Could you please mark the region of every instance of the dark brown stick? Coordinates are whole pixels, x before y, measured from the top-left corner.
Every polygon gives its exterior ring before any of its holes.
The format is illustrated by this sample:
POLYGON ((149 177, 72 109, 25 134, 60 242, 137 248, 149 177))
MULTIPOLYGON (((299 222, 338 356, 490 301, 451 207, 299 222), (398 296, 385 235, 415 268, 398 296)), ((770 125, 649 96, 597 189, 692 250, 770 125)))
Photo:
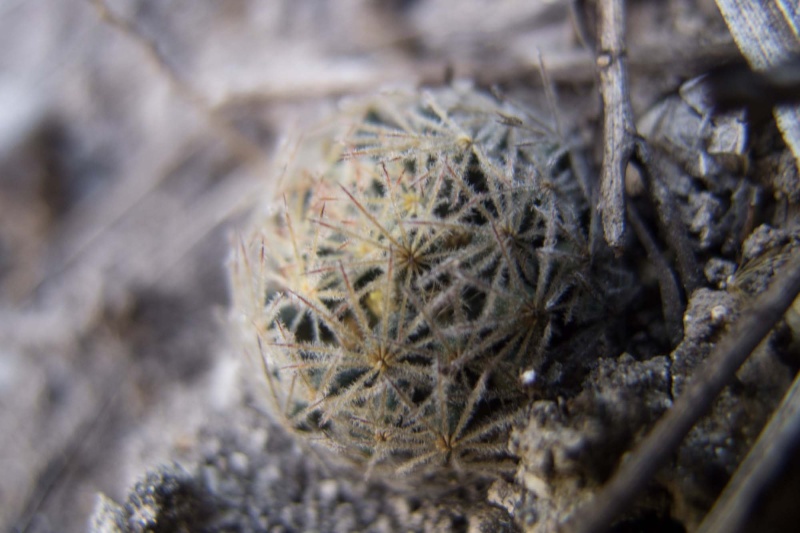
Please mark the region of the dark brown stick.
POLYGON ((680 289, 668 262, 661 252, 632 203, 629 203, 627 209, 628 219, 637 237, 644 248, 650 262, 654 268, 659 282, 662 304, 662 310, 670 339, 675 345, 679 342, 683 334, 683 328, 682 319, 684 307, 681 297, 680 289))
POLYGON ((790 262, 775 279, 768 289, 753 302, 752 311, 737 321, 726 336, 714 349, 685 392, 634 451, 621 464, 616 473, 595 499, 565 524, 565 530, 574 533, 599 533, 607 529, 615 518, 629 506, 631 502, 645 487, 655 473, 669 458, 695 423, 710 409, 717 395, 732 379, 740 366, 780 319, 800 292, 800 254, 795 254, 790 262))
MULTIPOLYGON (((695 289, 703 285, 702 273, 690 241, 687 230, 680 218, 677 206, 672 198, 671 194, 651 156, 651 152, 644 140, 640 139, 635 144, 635 156, 641 167, 642 176, 645 180, 651 199, 655 205, 661 229, 668 237, 668 242, 675 255, 678 270, 683 287, 687 294, 691 294, 695 289)), ((679 315, 682 317, 683 309, 679 315)))

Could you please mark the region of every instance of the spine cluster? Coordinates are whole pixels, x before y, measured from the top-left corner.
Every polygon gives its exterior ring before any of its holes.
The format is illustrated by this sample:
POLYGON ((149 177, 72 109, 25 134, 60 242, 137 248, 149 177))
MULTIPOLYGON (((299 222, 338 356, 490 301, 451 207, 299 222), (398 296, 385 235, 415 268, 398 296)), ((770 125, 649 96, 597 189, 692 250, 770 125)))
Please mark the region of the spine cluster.
POLYGON ((589 187, 575 178, 563 142, 550 128, 516 108, 470 90, 447 89, 423 94, 386 94, 348 109, 322 134, 305 138, 285 173, 271 212, 258 218, 240 243, 232 262, 235 313, 250 349, 262 358, 271 399, 278 417, 295 433, 326 444, 369 471, 401 472, 467 471, 495 476, 515 466, 506 446, 509 428, 527 402, 526 380, 571 357, 598 357, 589 337, 631 283, 593 237, 589 187))

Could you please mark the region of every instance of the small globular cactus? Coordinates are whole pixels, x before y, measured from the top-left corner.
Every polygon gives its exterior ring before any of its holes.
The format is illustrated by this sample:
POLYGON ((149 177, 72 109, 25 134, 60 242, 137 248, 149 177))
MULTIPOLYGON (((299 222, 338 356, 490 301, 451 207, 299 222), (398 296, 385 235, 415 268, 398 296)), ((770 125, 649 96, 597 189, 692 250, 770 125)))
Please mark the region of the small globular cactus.
POLYGON ((236 249, 231 267, 235 314, 250 350, 261 357, 276 416, 294 433, 329 446, 370 473, 377 471, 436 473, 468 472, 493 476, 512 471, 515 463, 507 448, 508 432, 530 399, 530 383, 551 366, 577 357, 600 358, 603 348, 594 342, 598 327, 631 292, 631 276, 591 234, 594 217, 588 185, 575 178, 564 141, 544 123, 520 109, 469 89, 443 89, 431 92, 385 94, 353 104, 319 133, 301 140, 267 213, 259 215, 236 249))

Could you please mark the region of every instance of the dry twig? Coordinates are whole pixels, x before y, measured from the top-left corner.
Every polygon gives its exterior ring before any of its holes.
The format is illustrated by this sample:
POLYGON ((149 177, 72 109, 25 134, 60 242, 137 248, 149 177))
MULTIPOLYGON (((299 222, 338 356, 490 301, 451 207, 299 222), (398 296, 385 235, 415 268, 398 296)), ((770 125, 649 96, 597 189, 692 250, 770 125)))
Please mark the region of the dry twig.
POLYGON ((601 190, 600 209, 605 239, 612 248, 619 252, 623 245, 625 220, 624 175, 634 149, 635 127, 633 123, 633 114, 627 88, 627 53, 625 45, 624 0, 612 0, 598 3, 600 36, 596 62, 600 78, 600 86, 604 107, 604 152, 601 173, 601 190))
MULTIPOLYGON (((669 243, 674 253, 677 269, 684 289, 688 295, 697 288, 703 285, 701 270, 689 239, 688 233, 682 222, 678 213, 678 209, 668 188, 657 171, 658 167, 654 161, 647 143, 639 138, 635 144, 635 157, 640 166, 643 178, 646 182, 646 187, 652 202, 656 207, 659 223, 663 232, 669 237, 669 243)), ((682 320, 682 308, 678 320, 682 320)))
POLYGON ((662 303, 662 310, 670 339, 676 343, 680 340, 683 332, 681 319, 683 314, 683 304, 679 287, 669 263, 659 249, 654 239, 649 232, 633 204, 629 204, 627 209, 628 219, 637 237, 642 244, 649 260, 655 270, 658 279, 662 303))

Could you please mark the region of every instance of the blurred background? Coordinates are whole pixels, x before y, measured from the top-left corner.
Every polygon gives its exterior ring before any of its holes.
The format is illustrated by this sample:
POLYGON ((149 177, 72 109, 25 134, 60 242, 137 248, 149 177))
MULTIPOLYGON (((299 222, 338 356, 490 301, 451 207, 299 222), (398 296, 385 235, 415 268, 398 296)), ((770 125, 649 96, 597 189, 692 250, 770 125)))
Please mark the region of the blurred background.
MULTIPOLYGON (((223 413, 237 402, 239 354, 228 347, 225 331, 227 296, 225 264, 230 240, 256 198, 268 198, 275 146, 343 97, 394 85, 442 84, 454 77, 512 89, 542 84, 538 66, 543 63, 564 97, 594 87, 593 57, 586 45, 592 38, 563 0, 1 0, 0 5, 0 475, 0 528, 7 531, 84 531, 98 491, 118 500, 146 468, 191 450, 197 431, 213 413, 223 413)), ((672 0, 668 2, 630 2, 630 35, 635 109, 640 113, 687 78, 737 52, 712 0, 672 0)), ((594 96, 581 111, 580 121, 592 128, 599 123, 599 103, 594 96)), ((592 1, 584 3, 591 23, 592 1)))

